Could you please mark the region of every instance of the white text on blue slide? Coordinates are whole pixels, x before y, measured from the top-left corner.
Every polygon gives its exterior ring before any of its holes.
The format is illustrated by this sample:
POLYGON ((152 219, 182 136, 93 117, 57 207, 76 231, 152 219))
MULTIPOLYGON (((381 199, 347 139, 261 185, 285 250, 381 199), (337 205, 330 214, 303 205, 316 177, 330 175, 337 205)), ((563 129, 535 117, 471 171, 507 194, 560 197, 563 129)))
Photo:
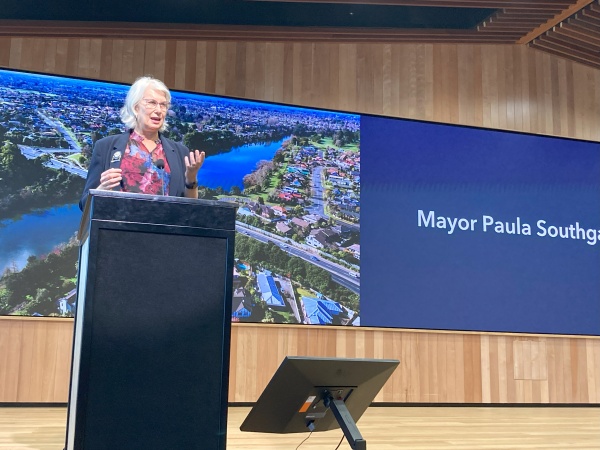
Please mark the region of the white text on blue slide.
POLYGON ((437 229, 443 230, 449 235, 460 232, 474 232, 493 233, 507 235, 533 236, 577 240, 583 240, 589 245, 596 245, 600 240, 600 230, 596 228, 588 228, 581 226, 579 221, 567 224, 549 224, 545 219, 540 219, 535 222, 535 228, 519 216, 505 220, 498 220, 490 215, 483 214, 480 219, 437 214, 434 210, 427 211, 419 209, 417 213, 417 223, 418 227, 437 229))

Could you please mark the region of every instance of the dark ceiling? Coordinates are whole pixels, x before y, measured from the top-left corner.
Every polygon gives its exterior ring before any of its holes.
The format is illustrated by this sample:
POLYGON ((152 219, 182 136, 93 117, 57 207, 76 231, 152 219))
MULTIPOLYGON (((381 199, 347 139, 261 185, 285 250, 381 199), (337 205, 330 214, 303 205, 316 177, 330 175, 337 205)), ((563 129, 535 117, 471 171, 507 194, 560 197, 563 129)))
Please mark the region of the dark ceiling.
POLYGON ((126 38, 210 39, 381 42, 425 42, 522 44, 600 69, 600 0, 142 0, 0 0, 0 36, 104 36, 109 29, 114 37, 116 29, 126 38))
POLYGON ((473 29, 496 10, 492 8, 468 7, 432 7, 409 5, 395 5, 327 3, 277 2, 237 0, 148 0, 144 1, 104 0, 59 0, 51 1, 29 0, 3 0, 0 10, 0 19, 96 21, 214 24, 272 26, 315 27, 415 28, 442 29, 473 29))

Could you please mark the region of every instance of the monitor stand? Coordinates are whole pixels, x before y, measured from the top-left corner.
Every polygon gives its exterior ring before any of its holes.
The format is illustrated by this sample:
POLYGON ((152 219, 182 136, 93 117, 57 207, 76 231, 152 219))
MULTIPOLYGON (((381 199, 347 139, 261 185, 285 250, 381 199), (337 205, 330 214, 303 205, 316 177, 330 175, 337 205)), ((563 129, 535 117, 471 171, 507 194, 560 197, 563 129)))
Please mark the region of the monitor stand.
POLYGON ((354 450, 367 450, 366 442, 363 438, 355 422, 347 408, 344 400, 334 398, 328 390, 323 391, 323 399, 325 406, 331 409, 350 446, 354 450))

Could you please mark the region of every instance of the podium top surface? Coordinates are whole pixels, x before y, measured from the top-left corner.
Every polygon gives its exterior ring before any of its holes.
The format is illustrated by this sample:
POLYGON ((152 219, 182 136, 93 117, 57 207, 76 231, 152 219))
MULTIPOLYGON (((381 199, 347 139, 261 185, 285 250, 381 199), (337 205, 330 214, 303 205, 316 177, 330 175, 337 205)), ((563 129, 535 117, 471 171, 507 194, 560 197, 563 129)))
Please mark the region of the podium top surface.
POLYGON ((194 199, 182 197, 154 195, 116 191, 94 189, 90 189, 89 192, 94 198, 103 197, 109 197, 113 198, 135 200, 156 202, 177 203, 185 203, 194 205, 213 206, 233 208, 237 208, 237 204, 229 202, 214 200, 194 199))
POLYGON ((79 232, 79 240, 82 241, 87 233, 90 223, 95 220, 114 222, 141 223, 146 224, 179 226, 225 230, 235 231, 235 219, 237 208, 235 203, 221 201, 132 193, 91 189, 87 202, 84 209, 79 232))

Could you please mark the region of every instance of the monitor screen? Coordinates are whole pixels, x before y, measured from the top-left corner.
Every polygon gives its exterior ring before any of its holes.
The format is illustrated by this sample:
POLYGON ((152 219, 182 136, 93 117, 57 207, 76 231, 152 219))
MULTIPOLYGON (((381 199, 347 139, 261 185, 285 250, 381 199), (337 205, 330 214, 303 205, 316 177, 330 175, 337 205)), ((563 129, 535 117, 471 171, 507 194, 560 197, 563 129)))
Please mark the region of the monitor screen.
MULTIPOLYGON (((193 149, 205 150, 207 158, 198 176, 200 198, 235 202, 238 206, 232 321, 242 322, 591 335, 600 335, 600 144, 595 142, 285 105, 174 91, 165 135, 193 149)), ((99 138, 126 131, 118 116, 128 89, 127 85, 1 69, 0 78, 0 314, 71 317, 76 306, 77 242, 75 238, 81 214, 77 206, 94 144, 99 138)))

